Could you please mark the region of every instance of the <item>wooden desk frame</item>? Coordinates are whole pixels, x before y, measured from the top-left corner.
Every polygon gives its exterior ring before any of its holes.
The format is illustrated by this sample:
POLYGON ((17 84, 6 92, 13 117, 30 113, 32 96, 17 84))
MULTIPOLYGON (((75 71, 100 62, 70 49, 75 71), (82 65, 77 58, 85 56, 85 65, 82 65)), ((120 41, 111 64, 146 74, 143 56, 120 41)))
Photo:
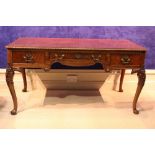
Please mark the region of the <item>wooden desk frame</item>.
POLYGON ((17 113, 18 106, 16 94, 15 92, 13 79, 14 75, 14 71, 18 71, 22 73, 23 81, 24 85, 23 92, 27 92, 27 85, 26 78, 25 69, 29 69, 33 68, 38 69, 43 69, 47 71, 51 69, 51 65, 56 62, 59 62, 65 65, 74 66, 87 66, 92 65, 96 63, 101 63, 105 72, 110 72, 113 70, 121 70, 121 75, 120 79, 119 92, 123 92, 122 88, 125 71, 125 69, 132 69, 131 74, 137 73, 138 79, 138 83, 136 91, 133 102, 133 114, 139 114, 139 111, 137 109, 137 101, 145 82, 146 76, 144 67, 144 63, 146 50, 144 49, 90 49, 84 48, 86 49, 74 48, 42 48, 34 47, 36 48, 28 47, 15 47, 7 46, 7 53, 8 67, 6 70, 6 81, 12 97, 13 101, 13 109, 11 112, 12 115, 18 114, 17 113))

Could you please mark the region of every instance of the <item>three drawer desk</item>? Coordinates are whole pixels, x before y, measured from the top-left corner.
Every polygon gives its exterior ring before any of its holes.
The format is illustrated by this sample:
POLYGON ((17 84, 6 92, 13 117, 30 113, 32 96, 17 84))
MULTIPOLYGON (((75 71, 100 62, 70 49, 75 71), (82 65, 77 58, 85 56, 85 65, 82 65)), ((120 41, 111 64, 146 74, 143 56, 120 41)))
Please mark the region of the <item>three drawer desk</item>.
POLYGON ((138 114, 139 112, 136 107, 138 99, 145 82, 146 77, 144 65, 145 59, 146 49, 143 47, 133 42, 128 40, 106 39, 96 39, 58 38, 20 38, 6 46, 7 50, 7 58, 8 66, 6 70, 6 81, 10 91, 13 101, 13 109, 10 114, 14 115, 17 114, 18 104, 16 94, 14 87, 13 77, 14 75, 14 71, 18 71, 22 73, 24 87, 23 91, 26 92, 27 90, 27 83, 26 78, 25 69, 43 69, 47 71, 50 70, 53 63, 58 62, 64 65, 73 66, 89 66, 94 64, 99 63, 103 66, 103 71, 107 72, 111 72, 113 70, 121 70, 121 75, 120 80, 119 91, 122 92, 122 86, 125 70, 126 69, 132 69, 131 74, 137 73, 138 79, 138 83, 137 87, 133 101, 133 110, 134 114, 138 114))

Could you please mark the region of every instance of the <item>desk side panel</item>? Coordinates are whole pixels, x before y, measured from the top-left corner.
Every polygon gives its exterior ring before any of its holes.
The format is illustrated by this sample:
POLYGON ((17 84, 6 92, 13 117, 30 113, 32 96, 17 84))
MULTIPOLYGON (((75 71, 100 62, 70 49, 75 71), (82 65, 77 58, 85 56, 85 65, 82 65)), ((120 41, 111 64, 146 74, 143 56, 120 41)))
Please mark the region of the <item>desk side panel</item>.
POLYGON ((12 50, 11 49, 7 49, 7 64, 11 66, 12 66, 12 50))

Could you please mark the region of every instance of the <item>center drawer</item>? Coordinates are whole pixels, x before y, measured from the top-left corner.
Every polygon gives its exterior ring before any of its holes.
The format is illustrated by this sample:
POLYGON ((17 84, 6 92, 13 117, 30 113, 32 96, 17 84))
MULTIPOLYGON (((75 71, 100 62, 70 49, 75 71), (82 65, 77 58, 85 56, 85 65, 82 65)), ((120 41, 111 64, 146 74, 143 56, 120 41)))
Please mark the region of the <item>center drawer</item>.
POLYGON ((50 55, 50 59, 54 61, 59 62, 66 65, 79 66, 91 65, 97 63, 101 63, 103 61, 104 57, 104 56, 99 53, 85 53, 75 52, 71 52, 69 53, 51 53, 50 55))

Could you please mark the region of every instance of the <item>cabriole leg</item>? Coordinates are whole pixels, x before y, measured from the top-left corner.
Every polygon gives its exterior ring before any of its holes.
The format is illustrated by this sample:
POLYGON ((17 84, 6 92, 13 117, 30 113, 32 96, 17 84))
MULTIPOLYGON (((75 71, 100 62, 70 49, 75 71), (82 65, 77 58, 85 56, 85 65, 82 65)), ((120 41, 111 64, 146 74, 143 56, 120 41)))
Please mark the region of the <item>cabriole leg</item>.
POLYGON ((138 79, 138 83, 135 95, 133 102, 133 113, 135 114, 139 114, 139 111, 137 109, 137 102, 142 89, 145 83, 146 76, 145 71, 144 69, 141 69, 137 71, 132 71, 132 73, 136 73, 137 72, 138 79))
POLYGON ((8 67, 6 70, 6 81, 10 91, 13 101, 13 106, 14 106, 12 111, 11 112, 12 115, 16 115, 17 113, 17 107, 18 107, 17 103, 17 99, 14 87, 13 76, 14 78, 14 71, 12 67, 8 67))

